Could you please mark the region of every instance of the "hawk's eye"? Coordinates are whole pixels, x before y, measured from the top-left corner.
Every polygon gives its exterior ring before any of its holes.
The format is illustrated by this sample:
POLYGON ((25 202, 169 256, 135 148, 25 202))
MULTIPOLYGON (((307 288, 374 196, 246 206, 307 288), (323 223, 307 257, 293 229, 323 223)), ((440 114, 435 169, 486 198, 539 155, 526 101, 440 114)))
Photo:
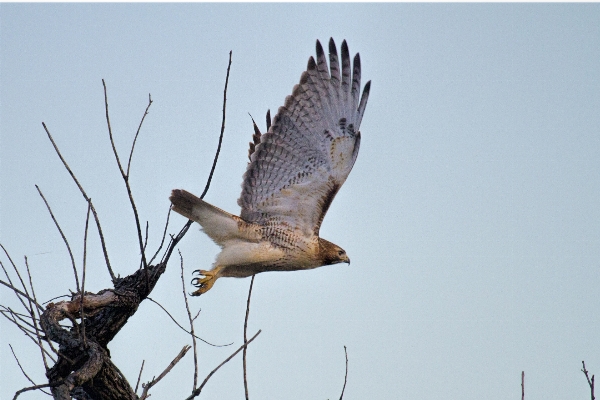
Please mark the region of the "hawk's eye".
POLYGON ((345 251, 343 250, 339 250, 338 253, 339 256, 341 256, 345 254, 345 251))

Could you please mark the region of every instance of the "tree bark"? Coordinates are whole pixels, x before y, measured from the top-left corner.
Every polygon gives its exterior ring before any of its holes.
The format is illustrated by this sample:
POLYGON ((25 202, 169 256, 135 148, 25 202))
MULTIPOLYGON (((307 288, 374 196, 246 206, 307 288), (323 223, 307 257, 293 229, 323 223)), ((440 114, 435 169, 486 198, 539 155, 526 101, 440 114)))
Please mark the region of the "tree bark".
POLYGON ((59 356, 57 362, 47 373, 54 399, 109 400, 130 400, 138 398, 130 384, 110 358, 110 353, 107 346, 137 310, 139 305, 149 294, 164 271, 167 263, 161 263, 136 272, 123 278, 117 278, 113 289, 106 289, 95 294, 86 292, 82 299, 79 293, 74 294, 70 301, 49 304, 41 316, 41 324, 49 340, 59 344, 59 356), (62 327, 59 322, 67 318, 74 324, 69 328, 62 327), (76 318, 82 318, 83 309, 83 323, 77 323, 76 318))

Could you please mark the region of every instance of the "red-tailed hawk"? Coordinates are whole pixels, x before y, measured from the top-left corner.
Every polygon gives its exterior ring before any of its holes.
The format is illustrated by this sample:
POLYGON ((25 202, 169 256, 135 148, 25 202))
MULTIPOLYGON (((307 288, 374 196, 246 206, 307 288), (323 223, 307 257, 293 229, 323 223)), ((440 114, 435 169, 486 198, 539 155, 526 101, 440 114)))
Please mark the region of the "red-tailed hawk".
POLYGON ((318 40, 316 44, 317 58, 309 57, 307 71, 302 73, 300 81, 279 109, 266 133, 262 135, 255 124, 254 143, 250 143, 250 161, 243 177, 242 190, 238 203, 241 207, 240 217, 228 213, 183 190, 173 190, 170 198, 173 211, 199 223, 206 234, 222 248, 211 271, 199 270, 201 278, 195 278, 193 284, 199 288, 192 295, 200 295, 209 290, 219 277, 247 277, 261 272, 303 270, 343 262, 350 263, 349 257, 341 247, 319 237, 319 229, 330 204, 351 171, 359 151, 360 139, 359 127, 365 110, 370 88, 370 80, 360 96, 361 67, 359 53, 355 56, 352 66, 347 45, 344 40, 341 47, 341 69, 335 42, 329 39, 329 69, 324 51, 318 40))

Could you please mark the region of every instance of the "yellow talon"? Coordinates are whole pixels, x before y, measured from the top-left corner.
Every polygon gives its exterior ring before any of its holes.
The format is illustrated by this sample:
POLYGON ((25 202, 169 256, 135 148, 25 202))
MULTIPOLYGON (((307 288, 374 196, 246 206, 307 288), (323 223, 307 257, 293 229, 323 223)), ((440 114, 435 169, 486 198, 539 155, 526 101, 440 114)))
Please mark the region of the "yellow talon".
POLYGON ((192 279, 192 285, 193 285, 199 288, 190 295, 195 296, 199 296, 205 293, 212 288, 215 282, 218 278, 221 267, 218 266, 209 271, 203 270, 197 270, 193 273, 197 273, 201 276, 205 276, 202 278, 198 277, 192 279))

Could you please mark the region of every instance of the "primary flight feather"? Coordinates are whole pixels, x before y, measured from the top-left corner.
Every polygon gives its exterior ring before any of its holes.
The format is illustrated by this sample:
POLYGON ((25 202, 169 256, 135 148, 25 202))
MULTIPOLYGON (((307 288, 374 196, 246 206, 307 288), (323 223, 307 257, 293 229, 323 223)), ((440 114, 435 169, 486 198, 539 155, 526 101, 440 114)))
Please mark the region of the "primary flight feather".
POLYGON ((350 262, 346 252, 338 246, 319 237, 320 226, 331 203, 353 167, 360 145, 360 124, 365 110, 370 88, 369 80, 360 96, 361 66, 358 53, 351 64, 347 43, 343 41, 339 58, 334 40, 329 40, 329 67, 320 41, 316 42, 317 59, 310 56, 306 70, 271 122, 267 113, 267 132, 262 135, 254 123, 255 133, 249 149, 250 162, 243 177, 242 190, 238 203, 241 207, 240 217, 228 213, 183 190, 173 190, 170 198, 173 211, 199 223, 206 234, 222 248, 210 271, 200 270, 201 278, 196 278, 193 283, 199 288, 192 295, 199 295, 208 291, 219 277, 247 277, 264 271, 287 271, 307 269, 343 262, 350 262))

